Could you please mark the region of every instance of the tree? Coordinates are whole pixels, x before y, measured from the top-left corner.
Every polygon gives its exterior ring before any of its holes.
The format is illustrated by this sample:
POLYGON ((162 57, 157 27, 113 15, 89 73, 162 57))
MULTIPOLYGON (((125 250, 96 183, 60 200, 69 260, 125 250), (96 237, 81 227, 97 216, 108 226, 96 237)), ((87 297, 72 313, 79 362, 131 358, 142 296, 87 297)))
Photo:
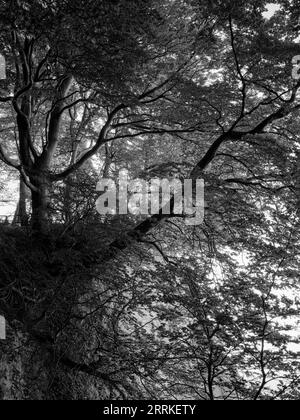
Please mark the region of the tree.
POLYGON ((1 149, 2 161, 19 170, 24 181, 32 193, 32 218, 35 229, 40 230, 47 226, 48 191, 51 183, 65 179, 78 169, 108 141, 156 132, 165 132, 171 129, 153 126, 154 120, 149 127, 138 126, 148 121, 141 111, 160 99, 175 83, 174 77, 180 73, 189 59, 192 35, 183 42, 185 33, 178 40, 178 44, 168 46, 170 39, 180 27, 162 29, 163 19, 153 5, 128 2, 103 2, 99 8, 95 2, 57 2, 50 4, 43 2, 20 3, 15 1, 13 14, 9 13, 12 5, 2 5, 5 29, 2 36, 9 61, 7 89, 14 92, 0 99, 8 113, 10 103, 14 111, 13 119, 18 131, 18 162, 11 160, 3 148, 1 149), (98 125, 92 145, 76 162, 70 156, 70 165, 60 173, 53 172, 57 148, 64 135, 65 124, 68 120, 66 112, 70 114, 77 104, 91 105, 94 116, 94 120, 84 121, 83 130, 100 118, 102 125, 98 125), (185 54, 177 53, 185 44, 188 48, 185 54), (141 133, 127 134, 131 127, 137 129, 141 133), (117 117, 124 119, 120 125, 113 126, 117 117), (127 118, 135 108, 139 111, 131 118, 127 118), (153 80, 146 80, 145 75, 153 73, 153 80), (159 27, 158 35, 153 34, 154 25, 159 27), (119 134, 109 134, 118 128, 119 134), (162 75, 162 59, 165 67, 162 75), (127 133, 121 129, 128 128, 127 133))

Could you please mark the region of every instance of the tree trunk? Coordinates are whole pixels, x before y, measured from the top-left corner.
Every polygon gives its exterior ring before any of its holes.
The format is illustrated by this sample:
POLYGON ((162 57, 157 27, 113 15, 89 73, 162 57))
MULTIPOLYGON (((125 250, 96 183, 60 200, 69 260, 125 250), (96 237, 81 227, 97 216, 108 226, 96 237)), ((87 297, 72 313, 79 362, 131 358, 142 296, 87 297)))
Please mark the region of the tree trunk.
POLYGON ((41 233, 47 233, 48 229, 48 203, 49 198, 48 195, 48 185, 46 181, 38 183, 36 182, 32 184, 37 188, 38 191, 31 191, 32 205, 32 228, 34 232, 41 233))
POLYGON ((13 223, 14 225, 19 224, 23 227, 28 225, 28 220, 29 220, 26 207, 27 189, 27 188, 21 177, 20 178, 20 179, 19 201, 17 207, 14 217, 13 223))

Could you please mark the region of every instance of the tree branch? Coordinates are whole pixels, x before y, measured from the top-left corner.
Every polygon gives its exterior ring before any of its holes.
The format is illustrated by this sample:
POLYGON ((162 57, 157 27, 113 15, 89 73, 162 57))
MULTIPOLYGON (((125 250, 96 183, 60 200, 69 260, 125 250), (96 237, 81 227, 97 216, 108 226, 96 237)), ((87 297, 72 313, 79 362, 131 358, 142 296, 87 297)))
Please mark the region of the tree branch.
POLYGON ((77 170, 89 159, 99 150, 102 145, 106 143, 107 139, 106 137, 108 133, 112 123, 118 112, 126 108, 125 104, 121 104, 112 111, 108 116, 108 118, 105 124, 102 128, 98 137, 96 144, 89 150, 74 164, 60 174, 51 175, 51 180, 56 181, 63 180, 77 170))
MULTIPOLYGON (((230 140, 236 140, 234 141, 242 140, 245 136, 250 135, 261 134, 268 125, 275 121, 285 117, 295 110, 297 107, 286 109, 285 105, 271 114, 252 129, 244 132, 236 131, 234 130, 235 124, 226 132, 221 134, 214 142, 203 157, 194 168, 189 177, 194 180, 202 177, 205 170, 214 159, 219 149, 224 142, 230 140)), ((125 250, 129 246, 132 241, 140 242, 142 238, 146 236, 148 233, 170 217, 175 217, 171 214, 165 214, 162 208, 159 213, 148 218, 136 226, 134 229, 127 233, 128 242, 121 238, 112 242, 108 248, 106 255, 103 256, 103 260, 107 261, 115 256, 116 252, 125 250)), ((170 202, 166 205, 171 207, 171 213, 174 206, 174 198, 172 198, 170 202)))

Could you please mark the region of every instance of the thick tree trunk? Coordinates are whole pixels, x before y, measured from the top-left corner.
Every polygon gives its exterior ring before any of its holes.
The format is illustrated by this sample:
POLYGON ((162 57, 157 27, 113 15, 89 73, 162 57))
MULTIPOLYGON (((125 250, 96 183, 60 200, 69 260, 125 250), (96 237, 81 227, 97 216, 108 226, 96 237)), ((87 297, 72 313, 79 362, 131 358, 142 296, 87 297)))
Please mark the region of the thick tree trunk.
POLYGON ((28 226, 28 220, 29 220, 26 207, 27 189, 27 188, 21 177, 20 176, 20 181, 19 200, 13 222, 13 224, 19 224, 24 227, 24 226, 28 226))
POLYGON ((48 225, 49 221, 48 216, 49 203, 48 190, 48 185, 46 181, 38 183, 35 182, 34 184, 38 191, 32 191, 31 195, 32 201, 32 228, 34 232, 41 233, 46 233, 48 230, 48 225))

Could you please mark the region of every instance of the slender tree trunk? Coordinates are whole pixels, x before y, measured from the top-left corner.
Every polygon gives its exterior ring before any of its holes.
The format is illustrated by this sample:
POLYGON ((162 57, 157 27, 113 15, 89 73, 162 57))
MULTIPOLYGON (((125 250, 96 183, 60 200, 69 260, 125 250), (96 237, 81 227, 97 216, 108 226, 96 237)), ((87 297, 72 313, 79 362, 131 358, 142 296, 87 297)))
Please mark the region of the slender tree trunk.
MULTIPOLYGON (((64 213, 66 226, 70 224, 72 220, 72 199, 73 193, 72 188, 75 178, 75 174, 72 174, 66 178, 65 183, 64 207, 64 213)), ((79 148, 79 144, 76 140, 72 142, 72 154, 71 165, 75 164, 77 157, 79 148)))
POLYGON ((66 179, 65 184, 64 204, 64 212, 65 222, 67 226, 72 222, 72 199, 73 195, 72 186, 74 181, 74 177, 71 175, 66 179))

